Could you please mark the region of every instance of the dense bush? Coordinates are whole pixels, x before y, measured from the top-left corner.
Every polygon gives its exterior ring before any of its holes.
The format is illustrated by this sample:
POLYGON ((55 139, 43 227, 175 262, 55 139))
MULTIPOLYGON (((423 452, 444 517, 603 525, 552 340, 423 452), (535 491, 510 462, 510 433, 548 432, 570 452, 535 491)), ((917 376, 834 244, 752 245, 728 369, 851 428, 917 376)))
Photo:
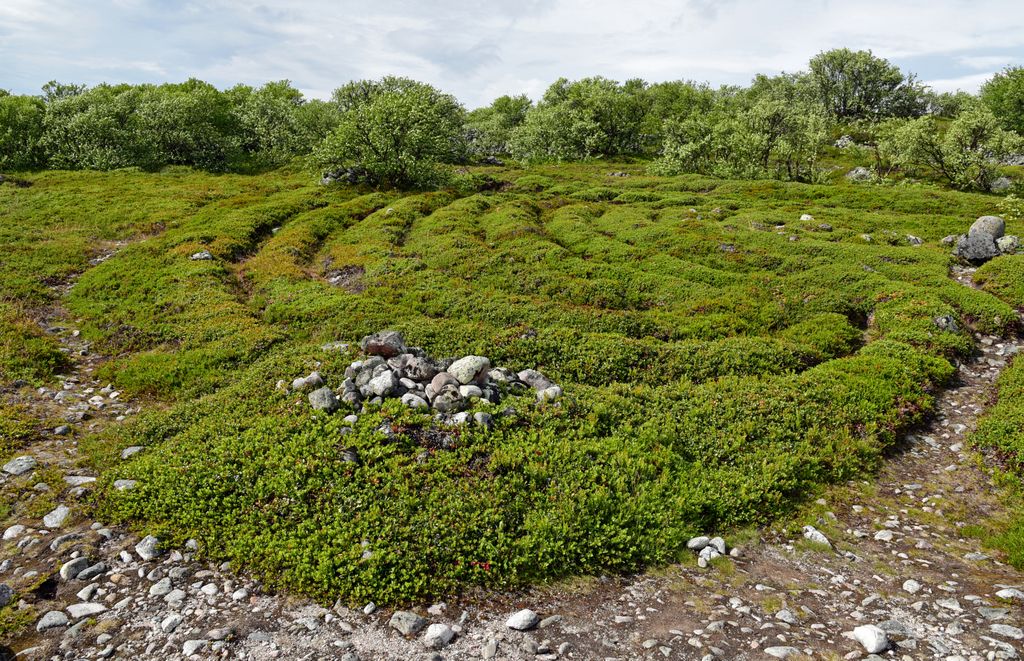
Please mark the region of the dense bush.
POLYGON ((513 131, 510 140, 510 151, 515 158, 525 161, 554 161, 583 160, 596 156, 609 156, 641 153, 644 146, 642 130, 649 105, 645 82, 638 80, 630 80, 623 84, 600 77, 593 77, 571 82, 563 78, 552 84, 536 107, 527 113, 523 124, 513 131))
POLYGON ((438 185, 449 177, 440 164, 459 162, 466 154, 463 130, 465 111, 454 97, 443 93, 429 85, 403 78, 386 77, 378 81, 364 81, 352 83, 336 90, 333 99, 340 111, 339 123, 315 153, 317 164, 325 170, 352 170, 369 183, 400 188, 424 188, 438 185))
POLYGON ((474 156, 481 157, 504 155, 510 153, 510 141, 513 130, 522 125, 533 104, 526 95, 511 96, 505 95, 497 99, 488 107, 480 108, 468 113, 466 123, 469 146, 474 156))
POLYGON ((878 148, 881 159, 901 169, 923 168, 943 178, 955 187, 988 190, 999 174, 999 160, 1024 148, 1024 140, 1019 135, 1001 128, 992 113, 983 105, 975 103, 959 114, 946 128, 931 116, 910 120, 893 120, 881 128, 878 148))
POLYGON ((710 112, 696 113, 681 122, 669 121, 665 124, 661 158, 651 167, 655 173, 672 175, 690 172, 726 177, 773 178, 812 181, 818 176, 817 161, 825 138, 829 132, 829 120, 811 96, 811 89, 798 77, 783 76, 773 79, 759 77, 744 100, 732 99, 721 102, 710 112))
POLYGON ((40 167, 45 161, 41 142, 43 121, 45 106, 40 99, 21 96, 13 96, 0 89, 0 170, 26 170, 40 167))
POLYGON ((866 119, 877 120, 889 117, 914 117, 923 114, 926 106, 923 87, 916 81, 914 75, 904 75, 899 68, 867 51, 854 51, 842 48, 823 52, 812 58, 809 64, 810 76, 819 99, 826 111, 836 118, 842 120, 866 119))
POLYGON ((997 74, 983 85, 980 91, 980 97, 1006 129, 1015 131, 1024 136, 1024 67, 1018 66, 1008 68, 997 74))

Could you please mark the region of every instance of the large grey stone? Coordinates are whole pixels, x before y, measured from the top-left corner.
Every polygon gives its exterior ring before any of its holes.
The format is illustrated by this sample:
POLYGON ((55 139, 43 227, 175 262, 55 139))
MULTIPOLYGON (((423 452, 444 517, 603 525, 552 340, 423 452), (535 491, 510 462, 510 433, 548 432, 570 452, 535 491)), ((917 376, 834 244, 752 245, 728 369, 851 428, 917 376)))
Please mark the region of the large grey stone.
POLYGON ((90 617, 106 611, 107 607, 102 604, 93 602, 80 603, 69 605, 67 611, 73 619, 80 619, 84 617, 90 617))
POLYGON ((48 528, 58 528, 63 525, 71 513, 71 509, 64 505, 59 505, 42 518, 44 525, 48 528))
POLYGON ((327 387, 322 387, 308 394, 308 399, 312 408, 319 411, 323 411, 327 413, 333 413, 340 407, 340 403, 332 390, 327 387))
POLYGON ((85 557, 79 557, 63 564, 59 571, 59 576, 64 580, 71 580, 77 578, 81 572, 89 566, 89 560, 85 557))
POLYGON ((67 615, 61 611, 50 611, 43 615, 38 622, 36 628, 40 632, 55 628, 67 626, 69 621, 67 615))
POLYGON ((24 455, 13 458, 3 466, 3 471, 16 476, 26 473, 34 469, 37 464, 36 458, 28 455, 24 455))
POLYGON ((136 553, 145 561, 149 561, 159 556, 162 552, 158 538, 149 534, 139 542, 135 547, 136 553))
POLYGON ((433 397, 432 404, 433 408, 441 413, 451 413, 459 411, 464 407, 465 403, 457 387, 452 385, 446 385, 433 397))
POLYGON ((386 370, 368 382, 367 387, 369 391, 373 396, 388 397, 395 394, 399 386, 399 382, 394 373, 390 370, 386 370))
POLYGON ((518 379, 540 392, 554 385, 547 377, 537 370, 531 369, 526 369, 518 373, 518 379))
POLYGON ((487 373, 490 369, 490 362, 488 358, 480 356, 471 355, 461 358, 456 361, 448 368, 447 372, 457 379, 460 384, 465 385, 473 383, 480 383, 486 380, 487 373))
POLYGON ((14 594, 13 589, 9 586, 5 584, 0 584, 0 608, 2 608, 10 603, 13 599, 14 594))
POLYGON ((1005 221, 999 216, 984 216, 977 219, 971 226, 967 235, 958 239, 954 254, 972 262, 982 262, 997 256, 1000 254, 996 241, 1005 234, 1005 221))
POLYGON ((396 611, 391 618, 388 625, 404 635, 412 635, 417 633, 426 626, 426 620, 420 616, 410 611, 396 611))

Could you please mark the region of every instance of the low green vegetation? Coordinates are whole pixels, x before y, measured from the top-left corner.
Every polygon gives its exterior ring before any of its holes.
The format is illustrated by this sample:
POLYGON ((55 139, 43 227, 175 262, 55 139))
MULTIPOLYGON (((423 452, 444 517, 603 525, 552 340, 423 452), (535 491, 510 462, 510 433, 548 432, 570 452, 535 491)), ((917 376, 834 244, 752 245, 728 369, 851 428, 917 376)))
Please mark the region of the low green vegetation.
MULTIPOLYGON (((1024 362, 1013 356, 1011 365, 1003 371, 997 383, 997 402, 985 413, 972 437, 974 443, 993 452, 1005 473, 1000 481, 1007 493, 1009 516, 994 531, 987 532, 986 537, 990 542, 1006 551, 1011 562, 1018 567, 1024 567, 1024 489, 1021 485, 1021 477, 1024 473, 1024 362)), ((990 291, 1020 310, 1024 308, 1024 260, 1017 255, 999 257, 989 262, 978 270, 974 279, 986 290, 990 291)))
MULTIPOLYGON (((994 197, 931 188, 720 180, 698 175, 650 176, 642 166, 617 164, 628 176, 609 177, 609 164, 473 169, 464 176, 479 187, 406 194, 312 184, 304 171, 285 169, 256 176, 208 175, 188 170, 41 173, 28 188, 0 187, 0 204, 15 257, 4 261, 3 295, 22 325, 56 298, 52 286, 81 271, 64 303, 94 346, 112 357, 101 373, 123 390, 166 403, 116 429, 80 441, 102 475, 97 514, 176 539, 195 537, 210 558, 228 559, 273 583, 327 598, 396 603, 474 586, 512 587, 578 574, 628 570, 679 559, 691 534, 773 520, 823 483, 846 480, 874 467, 899 432, 928 414, 933 392, 953 375, 952 360, 973 350, 968 325, 999 334, 1015 323, 1014 309, 990 293, 965 288, 948 277, 951 256, 938 242, 994 208, 994 197), (302 394, 288 394, 274 386, 317 368, 334 387, 357 352, 321 349, 327 341, 349 342, 388 327, 435 356, 482 354, 501 366, 541 369, 567 390, 559 407, 509 395, 495 428, 447 430, 451 443, 437 445, 434 418, 391 403, 364 413, 349 433, 341 415, 314 414, 302 394), (62 219, 46 241, 32 239, 49 218, 62 219), (935 317, 954 316, 961 331, 939 330, 935 317), (129 444, 147 448, 127 462, 118 456, 129 444), (133 491, 113 490, 115 479, 139 480, 133 491), (357 452, 360 463, 344 462, 343 449, 357 452), (44 255, 67 255, 58 265, 44 255), (204 250, 214 259, 190 259, 204 250)), ((5 382, 23 354, 4 354, 5 382)))

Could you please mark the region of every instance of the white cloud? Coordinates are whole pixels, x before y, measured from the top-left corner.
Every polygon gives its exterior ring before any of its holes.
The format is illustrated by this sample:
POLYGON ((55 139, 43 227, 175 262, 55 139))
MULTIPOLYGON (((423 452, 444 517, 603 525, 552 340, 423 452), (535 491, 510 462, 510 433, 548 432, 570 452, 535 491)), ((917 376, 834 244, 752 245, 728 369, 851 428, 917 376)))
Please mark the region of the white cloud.
POLYGON ((973 93, 977 92, 981 85, 994 75, 995 72, 990 72, 971 74, 953 78, 938 79, 925 81, 931 88, 938 92, 950 92, 963 91, 973 93))
POLYGON ((29 93, 51 78, 95 83, 102 80, 157 81, 197 76, 221 86, 289 78, 300 88, 320 96, 352 78, 404 75, 434 83, 475 107, 501 94, 527 92, 536 98, 553 79, 599 74, 618 79, 641 77, 651 80, 690 78, 718 84, 746 83, 756 73, 801 70, 812 55, 832 47, 871 48, 879 55, 929 68, 921 74, 939 84, 973 85, 979 71, 993 71, 1005 64, 1024 61, 1024 14, 1017 0, 925 0, 838 2, 834 0, 615 0, 496 0, 485 3, 468 0, 379 0, 373 4, 348 0, 298 0, 274 6, 243 0, 213 0, 170 3, 159 0, 4 0, 0 5, 0 60, 8 64, 5 83, 29 93))
POLYGON ((977 56, 962 56, 957 58, 958 62, 971 69, 986 69, 991 70, 996 69, 1000 69, 1012 63, 1015 59, 1011 56, 1005 55, 979 55, 977 56))

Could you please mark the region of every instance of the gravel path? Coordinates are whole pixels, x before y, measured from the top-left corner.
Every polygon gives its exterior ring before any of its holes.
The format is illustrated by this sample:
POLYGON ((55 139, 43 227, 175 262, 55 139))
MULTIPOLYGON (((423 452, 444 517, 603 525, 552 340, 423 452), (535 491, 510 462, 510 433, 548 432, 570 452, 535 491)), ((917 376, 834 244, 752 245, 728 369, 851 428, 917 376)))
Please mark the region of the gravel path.
MULTIPOLYGON (((58 310, 45 323, 74 358, 75 370, 64 378, 61 391, 23 387, 0 395, 28 405, 37 419, 57 422, 41 441, 26 449, 37 465, 20 475, 0 474, 0 489, 43 490, 38 475, 45 470, 59 470, 66 484, 55 500, 69 509, 48 512, 48 521, 27 518, 4 532, 0 555, 0 600, 8 584, 36 614, 29 634, 0 647, 1 659, 81 659, 110 658, 155 659, 479 659, 877 659, 969 661, 1016 658, 1024 643, 1024 577, 964 534, 963 528, 1001 511, 984 458, 965 447, 964 441, 992 396, 995 378, 1024 343, 978 335, 979 354, 960 366, 957 381, 939 396, 932 421, 904 438, 875 478, 837 487, 816 504, 818 530, 831 546, 808 541, 800 531, 764 530, 757 539, 737 544, 736 557, 719 559, 704 569, 692 562, 633 577, 592 578, 515 595, 471 594, 449 604, 424 604, 407 613, 322 607, 302 598, 265 592, 259 583, 224 566, 208 566, 193 559, 189 549, 155 549, 124 530, 86 519, 81 514, 93 477, 79 467, 77 438, 137 414, 143 405, 124 397, 92 376, 103 358, 95 354, 58 310), (530 630, 511 629, 507 619, 524 607, 539 615, 520 614, 530 630)), ((960 269, 953 276, 969 286, 972 270, 960 269)))

